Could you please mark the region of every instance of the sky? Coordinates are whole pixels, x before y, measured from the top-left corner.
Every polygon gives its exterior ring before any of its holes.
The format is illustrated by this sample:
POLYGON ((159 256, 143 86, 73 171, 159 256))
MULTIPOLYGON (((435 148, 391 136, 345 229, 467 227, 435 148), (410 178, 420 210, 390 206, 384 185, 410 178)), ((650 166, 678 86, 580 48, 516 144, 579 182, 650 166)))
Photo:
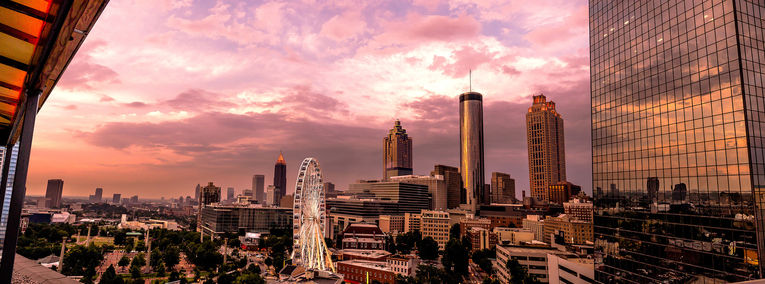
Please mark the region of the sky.
POLYGON ((435 164, 459 165, 458 95, 470 89, 469 73, 472 68, 472 89, 484 94, 485 156, 487 181, 493 171, 509 173, 516 181, 517 195, 528 188, 528 165, 525 134, 525 116, 533 95, 542 93, 555 102, 565 122, 566 156, 569 180, 591 193, 591 161, 587 0, 516 1, 498 0, 328 1, 285 1, 111 0, 38 116, 29 170, 28 194, 44 194, 47 179, 64 179, 64 196, 85 196, 102 186, 106 198, 115 193, 151 198, 193 195, 194 186, 212 181, 223 188, 234 187, 237 193, 250 188, 253 174, 264 174, 269 185, 273 178, 273 165, 281 150, 287 162, 288 192, 292 191, 299 164, 305 156, 317 158, 327 179, 341 189, 358 179, 379 179, 382 173, 382 139, 398 118, 413 140, 414 174, 429 174, 435 164))

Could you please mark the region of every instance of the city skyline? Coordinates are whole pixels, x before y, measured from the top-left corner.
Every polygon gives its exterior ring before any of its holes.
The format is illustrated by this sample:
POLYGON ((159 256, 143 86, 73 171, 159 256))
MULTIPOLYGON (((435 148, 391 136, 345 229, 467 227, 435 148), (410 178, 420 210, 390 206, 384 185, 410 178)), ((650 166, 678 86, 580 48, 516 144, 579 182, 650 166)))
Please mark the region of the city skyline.
MULTIPOLYGON (((29 194, 41 195, 46 179, 60 178, 66 181, 65 196, 88 196, 95 187, 103 187, 105 194, 118 193, 150 197, 165 191, 167 196, 188 195, 195 184, 211 181, 238 189, 250 188, 252 173, 263 173, 269 181, 274 153, 281 149, 289 162, 311 155, 320 159, 328 179, 343 189, 355 180, 379 176, 379 138, 397 117, 416 140, 413 146, 415 174, 427 174, 435 164, 458 166, 457 95, 469 89, 468 69, 473 68, 473 89, 484 94, 486 171, 506 172, 516 177, 527 176, 527 165, 512 162, 526 160, 524 137, 522 115, 532 95, 542 92, 557 101, 567 118, 567 131, 578 134, 567 137, 569 167, 580 171, 569 173, 571 182, 590 188, 588 104, 587 16, 586 1, 519 5, 510 4, 499 7, 453 3, 432 6, 404 3, 394 8, 380 5, 359 7, 350 6, 312 7, 332 13, 310 13, 310 17, 298 17, 303 8, 285 4, 267 3, 241 9, 251 17, 257 17, 255 10, 274 9, 270 16, 279 16, 279 26, 251 27, 232 15, 236 7, 195 2, 195 6, 179 7, 161 6, 159 13, 141 16, 142 25, 119 25, 127 15, 145 6, 114 3, 107 8, 40 115, 30 162, 29 194), (316 37, 316 42, 291 43, 280 35, 312 23, 302 38, 316 37), (365 23, 367 29, 347 34, 337 23, 347 19, 365 23), (209 25, 210 36, 196 33, 191 25, 226 17, 220 25, 209 25), (226 31, 236 27, 260 35, 239 40, 226 31), (148 60, 160 62, 153 70, 137 69, 133 63, 148 60), (266 59, 271 72, 294 80, 277 80, 256 63, 266 59), (505 11, 515 19, 498 21, 493 11, 505 11), (128 42, 144 42, 144 48, 127 50, 128 42), (400 48, 386 47, 384 42, 401 42, 400 48), (320 65, 334 72, 316 72, 320 65), (330 52, 317 55, 316 47, 330 52), (163 77, 162 83, 148 79, 163 77), (199 101, 210 107, 198 108, 199 101), (187 41, 199 43, 188 47, 187 41), (168 60, 156 59, 164 54, 168 60), (205 58, 195 63, 190 59, 205 58)), ((297 165, 290 164, 287 170, 287 180, 293 180, 297 165)), ((528 180, 517 179, 517 190, 528 189, 528 180)))

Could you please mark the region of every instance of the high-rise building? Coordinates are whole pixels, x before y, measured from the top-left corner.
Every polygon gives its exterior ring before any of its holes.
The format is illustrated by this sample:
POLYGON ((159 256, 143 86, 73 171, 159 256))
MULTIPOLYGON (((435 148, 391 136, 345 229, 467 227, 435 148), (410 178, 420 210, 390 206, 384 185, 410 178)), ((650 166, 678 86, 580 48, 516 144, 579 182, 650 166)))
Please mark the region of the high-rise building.
POLYGON ((221 201, 221 188, 216 186, 215 186, 213 182, 209 182, 208 185, 201 189, 200 198, 201 198, 200 203, 202 205, 208 205, 212 203, 217 203, 221 201))
POLYGON ((575 196, 581 192, 581 187, 566 181, 561 181, 549 185, 547 190, 548 194, 548 199, 550 203, 554 203, 560 205, 568 201, 575 196))
POLYGON ((102 200, 103 196, 103 188, 96 188, 95 191, 94 198, 98 201, 100 202, 102 200))
POLYGON ((396 120, 393 128, 389 130, 389 132, 387 136, 383 138, 383 181, 393 176, 411 175, 413 173, 412 162, 412 140, 401 126, 400 121, 396 120))
POLYGON ((515 180, 511 178, 509 174, 498 172, 492 172, 491 181, 491 203, 512 203, 516 201, 515 194, 515 180))
POLYGON ((46 192, 46 208, 61 208, 61 203, 63 188, 63 180, 59 179, 49 179, 48 182, 46 192))
POLYGON ((121 201, 121 194, 115 193, 114 195, 113 193, 112 203, 117 204, 119 204, 121 201))
POLYGON ((265 177, 264 175, 256 174, 257 175, 253 175, 252 182, 252 190, 251 190, 249 195, 245 194, 247 196, 254 197, 255 200, 262 204, 265 200, 265 184, 264 179, 265 181, 265 177), (254 196, 251 195, 254 193, 254 196))
POLYGON ((748 0, 652 1, 625 1, 591 0, 589 4, 593 188, 598 188, 594 203, 595 246, 604 261, 596 266, 596 279, 600 282, 671 283, 692 282, 717 283, 742 281, 762 277, 765 264, 765 219, 762 198, 765 192, 765 78, 763 74, 765 58, 765 2, 748 0))
POLYGON ((443 176, 439 175, 433 176, 409 175, 404 175, 402 176, 389 177, 389 181, 394 181, 404 183, 424 185, 428 187, 428 192, 431 197, 430 210, 447 210, 447 190, 445 181, 443 176))
POLYGON ((274 168, 274 175, 273 186, 275 187, 273 200, 269 200, 270 204, 279 205, 282 197, 286 196, 286 162, 281 152, 280 153, 274 168))
POLYGON ((279 204, 276 201, 277 195, 276 191, 278 190, 275 186, 271 185, 269 185, 266 190, 265 195, 265 202, 261 204, 266 205, 270 205, 279 204))
POLYGON ((235 199, 235 189, 232 187, 228 187, 227 190, 226 200, 229 201, 231 201, 235 199))
POLYGON ((201 188, 200 184, 197 184, 195 188, 195 200, 198 202, 200 199, 201 188))
POLYGON ((484 148, 483 125, 483 118, 482 95, 476 92, 468 92, 460 95, 459 101, 460 126, 460 171, 462 179, 462 185, 464 192, 464 198, 461 203, 463 207, 471 212, 475 212, 479 209, 479 204, 484 202, 483 196, 485 183, 484 168, 484 148))
POLYGON ((130 197, 130 203, 135 204, 137 204, 139 201, 139 197, 137 195, 133 195, 135 196, 130 197))
POLYGON ((549 185, 566 180, 563 120, 561 116, 555 109, 555 103, 551 101, 546 101, 545 95, 537 95, 533 97, 533 103, 526 115, 527 135, 529 170, 529 177, 531 193, 531 197, 541 200, 547 201, 549 196, 547 191, 549 185))
POLYGON ((449 166, 441 165, 435 165, 434 169, 435 170, 431 171, 431 176, 437 176, 439 175, 444 177, 444 181, 446 185, 447 205, 447 209, 451 209, 458 208, 464 199, 464 191, 461 185, 461 176, 458 168, 449 166))

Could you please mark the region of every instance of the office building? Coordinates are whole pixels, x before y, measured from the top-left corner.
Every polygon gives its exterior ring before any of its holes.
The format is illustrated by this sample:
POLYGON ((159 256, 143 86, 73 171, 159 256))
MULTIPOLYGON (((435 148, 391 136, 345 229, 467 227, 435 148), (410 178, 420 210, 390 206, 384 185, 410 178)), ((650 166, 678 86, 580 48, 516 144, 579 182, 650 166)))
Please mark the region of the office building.
POLYGON ((101 202, 102 200, 103 189, 101 188, 96 188, 94 194, 89 196, 89 201, 94 202, 101 202))
POLYGON ((229 201, 233 201, 235 198, 235 189, 232 187, 228 187, 227 190, 226 200, 229 201))
POLYGON ((384 233, 395 236, 400 233, 404 232, 404 215, 380 215, 378 223, 380 228, 384 233))
POLYGON ((522 228, 528 230, 533 233, 535 241, 544 242, 545 238, 545 229, 544 220, 538 215, 530 215, 526 217, 528 218, 522 220, 522 228))
POLYGON ((491 203, 514 203, 516 199, 515 194, 515 180, 511 178, 509 174, 498 172, 492 172, 491 181, 491 203))
POLYGON ((460 227, 459 225, 460 231, 460 237, 466 236, 468 231, 474 228, 482 228, 487 230, 491 230, 492 228, 491 220, 484 218, 466 218, 459 221, 460 227))
POLYGON ((352 249, 375 250, 382 250, 386 249, 386 235, 377 225, 366 223, 356 223, 347 225, 345 228, 336 238, 338 241, 341 249, 352 249))
POLYGON ((497 240, 496 244, 505 245, 521 245, 525 243, 531 243, 534 239, 534 233, 527 229, 519 228, 496 227, 491 231, 497 236, 497 240))
POLYGON ((221 201, 221 188, 214 185, 213 182, 209 182, 208 185, 201 189, 200 202, 201 205, 208 205, 213 203, 217 203, 221 201))
POLYGON ((401 126, 400 121, 396 120, 393 128, 389 130, 389 132, 387 136, 383 138, 383 181, 393 176, 412 175, 413 171, 412 166, 412 140, 401 126))
POLYGON ((265 200, 265 185, 264 181, 266 176, 257 174, 252 176, 252 187, 249 192, 245 191, 244 194, 246 196, 250 196, 259 203, 263 204, 265 200), (254 192, 254 197, 253 195, 254 192))
POLYGON ((63 180, 59 179, 49 179, 48 182, 46 192, 46 208, 61 208, 61 204, 63 188, 63 180))
POLYGON ((596 283, 594 279, 594 262, 592 258, 568 255, 569 254, 548 254, 547 257, 548 278, 550 284, 559 284, 580 283, 584 284, 589 283, 596 283))
POLYGON ((479 204, 483 203, 484 199, 483 195, 485 182, 484 169, 484 146, 482 94, 475 92, 468 92, 460 95, 459 111, 460 115, 460 170, 462 181, 462 186, 465 193, 465 197, 460 205, 471 212, 477 212, 479 204))
POLYGON ((547 190, 548 196, 548 202, 560 205, 568 201, 573 197, 577 195, 581 191, 581 187, 566 181, 561 181, 549 185, 547 190))
POLYGON ((434 169, 430 175, 433 176, 443 176, 445 185, 446 185, 447 205, 446 204, 447 209, 451 209, 458 208, 464 199, 464 191, 461 186, 462 182, 460 173, 458 168, 449 166, 441 165, 435 165, 434 169))
POLYGON ((420 264, 420 260, 418 257, 411 255, 392 255, 387 258, 387 263, 391 268, 397 275, 401 275, 407 277, 414 277, 416 273, 418 265, 420 264))
POLYGON ((139 199, 137 195, 133 195, 135 196, 130 197, 129 202, 133 204, 137 204, 139 201, 139 199))
POLYGON ((545 95, 537 95, 533 97, 533 103, 526 114, 527 136, 529 164, 529 177, 531 193, 532 197, 538 200, 548 200, 547 190, 549 185, 566 180, 564 140, 563 120, 560 114, 555 110, 555 103, 551 101, 546 101, 545 95))
POLYGON ((593 219, 593 203, 582 199, 575 198, 567 202, 563 203, 564 213, 574 219, 592 223, 593 219))
POLYGON ((483 228, 474 227, 467 231, 466 237, 470 244, 471 248, 471 253, 479 250, 484 250, 491 249, 495 247, 498 241, 498 236, 491 231, 483 228))
POLYGON ((559 235, 563 237, 563 242, 566 244, 584 244, 593 242, 593 225, 592 223, 574 219, 567 215, 561 214, 560 216, 554 217, 547 217, 544 221, 544 233, 543 240, 545 243, 552 244, 552 235, 559 235))
POLYGON ((519 227, 522 225, 522 221, 529 213, 540 214, 534 210, 530 210, 526 208, 521 204, 493 204, 491 205, 484 205, 480 206, 480 214, 477 216, 481 218, 490 219, 492 227, 519 227))
POLYGON ((438 175, 434 176, 408 175, 391 177, 390 176, 389 181, 413 184, 426 185, 431 198, 430 209, 435 210, 447 210, 447 186, 443 176, 438 175))
POLYGON ((239 205, 241 204, 226 205, 212 204, 201 209, 201 217, 200 228, 205 235, 212 235, 216 236, 227 233, 244 233, 248 232, 267 233, 272 229, 278 229, 283 230, 292 229, 292 208, 262 207, 258 205, 248 204, 239 205))
POLYGON ((274 186, 273 185, 269 185, 266 190, 265 195, 265 201, 262 205, 274 205, 279 203, 275 203, 278 189, 274 186))
POLYGON ((200 199, 201 190, 201 188, 200 184, 197 184, 195 188, 195 199, 198 203, 200 199))
POLYGON ((424 185, 407 183, 395 181, 359 181, 350 185, 346 193, 358 199, 367 199, 396 202, 400 211, 397 215, 407 212, 416 213, 423 209, 428 209, 430 205, 430 199, 428 191, 428 187, 424 185))
MULTIPOLYGON (((114 195, 113 193, 112 203, 115 204, 119 204, 121 201, 121 194, 115 193, 114 195)), ((182 199, 181 200, 182 202, 182 199)))
POLYGON ((273 199, 269 200, 270 204, 274 204, 276 205, 280 204, 281 199, 286 195, 286 162, 281 152, 275 164, 274 169, 274 180, 273 178, 274 194, 273 199))
POLYGON ((765 228, 760 198, 765 192, 765 131, 765 89, 763 81, 763 48, 765 41, 763 26, 765 2, 748 0, 666 1, 617 1, 591 0, 590 4, 590 52, 593 182, 593 188, 601 188, 594 201, 595 245, 604 262, 596 267, 596 280, 603 282, 633 281, 642 283, 704 281, 708 283, 736 282, 762 277, 765 264, 765 228), (604 189, 613 189, 605 195, 604 189))
POLYGON ((449 222, 450 220, 448 212, 429 210, 423 210, 420 215, 420 231, 423 238, 430 237, 434 239, 439 244, 439 250, 444 250, 445 247, 449 239, 450 229, 449 222))

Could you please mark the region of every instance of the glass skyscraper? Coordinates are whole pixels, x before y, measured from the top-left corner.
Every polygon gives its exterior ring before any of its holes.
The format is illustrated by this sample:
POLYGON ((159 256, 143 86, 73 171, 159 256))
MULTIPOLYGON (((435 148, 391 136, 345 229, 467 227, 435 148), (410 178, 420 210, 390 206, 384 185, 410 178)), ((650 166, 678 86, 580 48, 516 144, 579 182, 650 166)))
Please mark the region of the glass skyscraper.
POLYGON ((594 231, 597 256, 596 279, 604 283, 720 283, 759 278, 763 276, 765 241, 765 140, 765 78, 763 74, 765 58, 765 4, 761 1, 729 0, 684 1, 680 0, 645 1, 590 0, 590 35, 593 171, 593 191, 595 198, 594 231))

